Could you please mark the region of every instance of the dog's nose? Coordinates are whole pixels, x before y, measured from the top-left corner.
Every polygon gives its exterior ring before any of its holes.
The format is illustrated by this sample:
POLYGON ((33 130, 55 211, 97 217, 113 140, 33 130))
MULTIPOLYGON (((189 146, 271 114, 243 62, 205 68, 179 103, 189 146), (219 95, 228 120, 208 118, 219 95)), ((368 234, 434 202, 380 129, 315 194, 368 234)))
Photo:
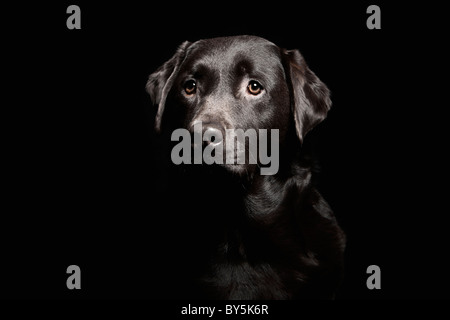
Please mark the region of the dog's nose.
POLYGON ((216 127, 208 125, 209 126, 204 127, 203 135, 203 139, 204 143, 209 144, 216 145, 220 144, 223 140, 223 138, 222 131, 216 127))

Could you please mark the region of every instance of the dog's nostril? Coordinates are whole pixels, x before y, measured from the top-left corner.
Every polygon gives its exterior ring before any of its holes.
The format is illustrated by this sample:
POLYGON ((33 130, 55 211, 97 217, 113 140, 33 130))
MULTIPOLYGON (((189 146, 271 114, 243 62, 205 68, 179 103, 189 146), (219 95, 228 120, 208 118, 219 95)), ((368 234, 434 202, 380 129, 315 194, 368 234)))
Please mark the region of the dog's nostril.
POLYGON ((207 143, 209 143, 218 144, 222 142, 223 138, 221 130, 218 129, 213 127, 206 127, 203 136, 203 140, 207 143))

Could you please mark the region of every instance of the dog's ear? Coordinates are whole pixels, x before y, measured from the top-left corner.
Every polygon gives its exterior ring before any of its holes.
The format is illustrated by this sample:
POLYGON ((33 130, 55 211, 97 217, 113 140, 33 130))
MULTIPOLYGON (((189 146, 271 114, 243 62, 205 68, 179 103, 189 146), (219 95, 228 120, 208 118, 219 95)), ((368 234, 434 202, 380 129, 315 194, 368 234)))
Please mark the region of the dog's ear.
POLYGON ((294 118, 296 130, 298 136, 301 142, 307 133, 316 125, 326 118, 327 113, 331 106, 330 93, 328 88, 320 80, 308 67, 303 57, 298 50, 286 50, 282 49, 282 55, 283 63, 291 96, 291 107, 294 118))
POLYGON ((191 44, 190 42, 186 41, 181 44, 173 57, 166 62, 153 73, 149 77, 148 81, 146 85, 146 90, 149 94, 153 104, 158 107, 158 108, 155 120, 155 130, 160 133, 161 127, 162 115, 164 111, 165 103, 168 94, 178 73, 179 68, 185 57, 187 49, 191 44))

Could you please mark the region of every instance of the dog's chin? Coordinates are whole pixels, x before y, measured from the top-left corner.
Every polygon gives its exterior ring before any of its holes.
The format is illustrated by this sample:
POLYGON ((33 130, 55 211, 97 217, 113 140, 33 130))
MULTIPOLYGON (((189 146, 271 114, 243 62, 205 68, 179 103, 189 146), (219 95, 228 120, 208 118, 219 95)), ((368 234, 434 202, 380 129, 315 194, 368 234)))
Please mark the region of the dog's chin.
POLYGON ((241 177, 245 177, 249 178, 252 177, 257 167, 256 165, 248 164, 228 164, 224 163, 226 164, 214 164, 224 169, 226 171, 233 175, 241 177))

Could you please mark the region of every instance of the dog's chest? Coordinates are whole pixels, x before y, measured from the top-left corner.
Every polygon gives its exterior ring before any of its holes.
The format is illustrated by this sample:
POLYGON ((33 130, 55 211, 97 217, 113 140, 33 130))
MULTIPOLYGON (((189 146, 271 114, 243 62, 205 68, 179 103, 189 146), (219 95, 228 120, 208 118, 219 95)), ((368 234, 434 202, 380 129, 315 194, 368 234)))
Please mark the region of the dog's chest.
POLYGON ((221 299, 242 300, 246 300, 257 299, 261 300, 270 299, 286 299, 290 297, 284 286, 282 280, 274 268, 267 264, 261 264, 251 265, 247 262, 232 263, 228 262, 224 263, 216 264, 209 276, 205 277, 203 283, 209 294, 216 296, 221 299))

